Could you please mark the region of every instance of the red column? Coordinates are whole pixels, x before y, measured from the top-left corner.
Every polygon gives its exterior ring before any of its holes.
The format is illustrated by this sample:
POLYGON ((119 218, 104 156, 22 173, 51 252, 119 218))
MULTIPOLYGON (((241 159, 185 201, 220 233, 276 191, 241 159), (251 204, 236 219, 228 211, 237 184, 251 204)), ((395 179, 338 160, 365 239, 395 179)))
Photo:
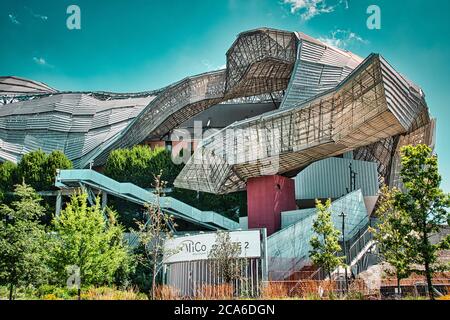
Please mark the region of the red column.
POLYGON ((262 177, 252 178, 247 181, 247 194, 248 216, 248 228, 267 228, 268 236, 274 233, 281 229, 281 212, 286 211, 296 210, 295 193, 295 183, 293 179, 287 178, 280 176, 264 176, 262 177))

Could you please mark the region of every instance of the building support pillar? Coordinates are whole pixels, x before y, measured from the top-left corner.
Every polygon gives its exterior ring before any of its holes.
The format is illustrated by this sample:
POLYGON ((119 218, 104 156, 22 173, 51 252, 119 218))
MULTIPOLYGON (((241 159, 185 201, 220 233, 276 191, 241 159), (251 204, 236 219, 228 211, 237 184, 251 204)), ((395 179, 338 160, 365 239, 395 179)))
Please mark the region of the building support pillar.
POLYGON ((281 212, 296 210, 295 191, 295 183, 293 179, 275 175, 273 176, 266 176, 251 178, 247 181, 247 195, 248 217, 248 229, 259 228, 267 228, 267 237, 281 229, 281 212))
POLYGON ((56 201, 56 208, 55 210, 56 216, 59 216, 62 208, 62 193, 60 189, 58 192, 57 190, 56 201))
POLYGON ((107 208, 107 204, 108 194, 106 192, 102 192, 102 199, 101 206, 102 210, 105 210, 106 206, 107 208))

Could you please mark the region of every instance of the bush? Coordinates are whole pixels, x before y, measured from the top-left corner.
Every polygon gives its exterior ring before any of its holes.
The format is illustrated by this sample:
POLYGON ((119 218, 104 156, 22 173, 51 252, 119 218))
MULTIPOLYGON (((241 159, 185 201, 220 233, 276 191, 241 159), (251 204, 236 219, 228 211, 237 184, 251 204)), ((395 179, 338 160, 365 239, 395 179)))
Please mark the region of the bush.
POLYGON ((69 289, 64 287, 60 287, 52 285, 44 285, 37 289, 37 297, 44 300, 66 300, 77 299, 77 295, 78 293, 77 289, 69 289))
POLYGON ((57 169, 71 169, 73 166, 71 161, 60 151, 54 151, 48 155, 41 150, 37 150, 24 155, 17 165, 8 161, 0 164, 0 191, 4 192, 13 190, 15 184, 21 183, 24 181, 38 191, 49 190, 53 189, 57 169))
POLYGON ((152 188, 154 180, 154 176, 158 175, 162 169, 163 173, 161 180, 166 181, 168 186, 172 186, 176 177, 181 170, 183 166, 174 164, 171 157, 171 153, 165 149, 157 147, 152 150, 149 146, 137 145, 130 149, 118 149, 111 152, 107 160, 105 167, 104 174, 111 178, 120 182, 130 182, 144 188, 152 188))
POLYGON ((79 266, 82 285, 98 285, 111 284, 116 281, 125 282, 128 275, 132 270, 132 257, 127 246, 124 241, 122 225, 117 224, 116 213, 110 210, 102 211, 98 197, 95 206, 88 206, 86 194, 74 194, 65 209, 61 211, 60 215, 54 219, 53 224, 58 240, 51 254, 52 267, 57 283, 62 285, 66 283, 67 275, 67 268, 71 266, 79 266))
MULTIPOLYGON (((171 153, 164 148, 158 147, 152 150, 149 146, 137 145, 130 149, 118 149, 111 152, 107 160, 105 167, 104 174, 111 178, 120 182, 129 182, 137 185, 143 188, 153 188, 154 176, 162 172, 161 180, 166 181, 168 187, 172 187, 175 179, 183 168, 183 165, 177 165, 173 163, 171 153)), ((236 193, 227 195, 217 195, 200 192, 198 196, 196 191, 174 188, 171 196, 203 211, 215 211, 233 219, 238 219, 237 211, 242 216, 246 215, 247 209, 246 205, 245 192, 236 193)), ((126 227, 132 227, 132 221, 136 218, 133 214, 133 210, 128 210, 120 207, 121 203, 118 200, 116 204, 119 212, 123 213, 127 210, 128 214, 121 218, 126 227)))
POLYGON ((81 300, 146 300, 148 299, 146 295, 138 292, 132 289, 124 290, 119 290, 113 287, 99 287, 97 288, 91 287, 81 294, 81 300))

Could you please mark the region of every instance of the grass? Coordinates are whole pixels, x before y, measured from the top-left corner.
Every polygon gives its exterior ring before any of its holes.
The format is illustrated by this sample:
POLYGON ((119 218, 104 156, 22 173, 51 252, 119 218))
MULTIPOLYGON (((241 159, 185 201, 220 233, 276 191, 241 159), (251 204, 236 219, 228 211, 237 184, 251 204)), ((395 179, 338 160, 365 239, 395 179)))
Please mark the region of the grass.
MULTIPOLYGON (((254 297, 243 295, 239 297, 235 297, 233 288, 230 284, 212 285, 204 285, 198 288, 194 297, 188 298, 195 300, 257 300, 261 299, 268 300, 364 300, 370 298, 362 291, 358 291, 358 287, 354 288, 351 287, 348 294, 344 295, 337 293, 336 283, 327 281, 303 281, 296 285, 299 282, 269 282, 261 287, 261 295, 258 297, 254 297)), ((77 290, 48 285, 44 285, 39 288, 27 287, 18 288, 15 293, 15 300, 74 300, 78 299, 77 290)), ((131 288, 125 290, 114 287, 95 287, 83 288, 81 292, 81 300, 147 300, 148 296, 135 289, 131 288)), ((180 291, 170 286, 162 285, 157 287, 156 294, 156 300, 174 300, 187 299, 180 296, 180 291)), ((8 299, 9 291, 6 286, 0 286, 0 300, 4 300, 8 299)), ((409 295, 402 298, 402 300, 427 300, 429 297, 413 296, 409 295)), ((450 295, 442 296, 437 300, 450 300, 450 295)), ((371 298, 379 300, 380 296, 371 298)))
MULTIPOLYGON (((19 288, 16 290, 15 297, 16 300, 78 300, 77 290, 48 285, 44 285, 39 288, 28 287, 24 288, 19 288)), ((146 294, 140 293, 136 290, 132 289, 123 290, 113 287, 91 287, 87 288, 83 288, 81 292, 81 300, 146 300, 148 299, 146 294)), ((9 297, 9 292, 8 288, 4 286, 0 286, 0 300, 7 300, 9 297)))

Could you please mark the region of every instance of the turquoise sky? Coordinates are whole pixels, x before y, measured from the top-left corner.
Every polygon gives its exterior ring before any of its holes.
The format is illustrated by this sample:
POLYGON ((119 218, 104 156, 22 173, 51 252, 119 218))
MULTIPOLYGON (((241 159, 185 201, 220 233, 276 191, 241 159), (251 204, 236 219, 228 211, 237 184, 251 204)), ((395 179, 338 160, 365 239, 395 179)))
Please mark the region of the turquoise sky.
POLYGON ((259 27, 268 27, 301 31, 348 49, 364 57, 373 52, 381 53, 397 69, 424 89, 431 112, 438 120, 437 145, 444 190, 450 193, 450 149, 447 144, 450 137, 450 64, 450 25, 448 17, 450 10, 450 0, 422 0, 396 1, 390 0, 171 0, 70 0, 1 0, 0 5, 0 74, 20 76, 42 81, 60 90, 83 90, 140 91, 158 88, 187 76, 219 68, 225 64, 225 53, 239 32, 259 27), (382 30, 369 30, 366 26, 366 9, 371 3, 381 7, 382 30), (68 30, 66 26, 66 8, 73 3, 81 8, 81 30, 68 30))

